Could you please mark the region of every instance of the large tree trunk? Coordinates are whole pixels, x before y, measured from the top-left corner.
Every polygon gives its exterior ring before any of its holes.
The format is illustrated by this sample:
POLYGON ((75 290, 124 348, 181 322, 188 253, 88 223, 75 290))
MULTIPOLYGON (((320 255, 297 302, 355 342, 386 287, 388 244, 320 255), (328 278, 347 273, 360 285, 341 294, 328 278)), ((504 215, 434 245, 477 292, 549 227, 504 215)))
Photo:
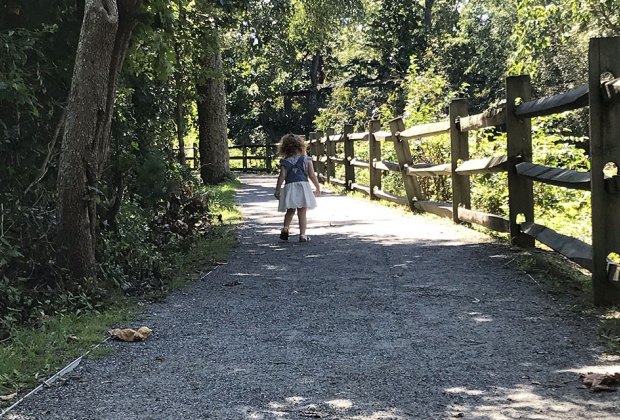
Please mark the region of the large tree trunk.
POLYGON ((222 71, 221 53, 218 51, 206 57, 205 65, 208 72, 217 76, 208 78, 203 85, 197 87, 199 98, 197 105, 199 124, 199 145, 201 178, 205 184, 214 184, 222 181, 229 174, 229 159, 227 130, 226 97, 225 86, 222 71))
POLYGON ((308 95, 308 111, 306 125, 306 131, 311 130, 315 118, 318 113, 319 107, 319 84, 323 83, 323 58, 321 52, 317 51, 313 56, 310 71, 310 87, 308 95))
POLYGON ((84 15, 67 109, 67 116, 58 172, 58 201, 57 206, 58 224, 57 245, 58 263, 69 270, 70 275, 74 280, 96 277, 95 243, 97 182, 104 164, 107 160, 114 101, 120 70, 126 54, 137 11, 141 5, 141 0, 85 0, 84 15))
POLYGON ((109 72, 115 37, 118 26, 118 10, 115 0, 87 0, 77 53, 67 109, 67 119, 61 151, 58 174, 58 250, 59 264, 69 270, 72 278, 96 277, 96 267, 94 241, 94 233, 95 185, 99 163, 98 158, 99 139, 105 125, 108 96, 109 72))

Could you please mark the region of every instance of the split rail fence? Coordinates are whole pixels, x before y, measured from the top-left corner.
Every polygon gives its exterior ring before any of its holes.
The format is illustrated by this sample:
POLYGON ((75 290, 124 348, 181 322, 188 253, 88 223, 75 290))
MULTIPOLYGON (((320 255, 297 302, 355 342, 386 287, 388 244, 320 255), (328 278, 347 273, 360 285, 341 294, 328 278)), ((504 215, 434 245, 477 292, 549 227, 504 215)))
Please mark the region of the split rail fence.
POLYGON ((276 159, 277 144, 258 145, 250 144, 252 145, 243 144, 241 145, 237 145, 229 146, 229 157, 231 170, 240 170, 244 172, 250 171, 254 171, 263 172, 261 171, 271 172, 274 160, 276 159), (237 155, 240 150, 241 156, 237 155), (240 160, 241 165, 237 164, 240 160))
MULTIPOLYGON (((265 145, 234 145, 228 147, 229 153, 230 169, 235 171, 271 172, 273 169, 273 163, 276 158, 277 144, 265 145)), ((184 150, 186 162, 191 169, 200 170, 199 148, 194 144, 192 147, 185 147, 184 150)), ((179 152, 179 149, 174 149, 175 154, 179 152)))
POLYGON ((385 130, 378 121, 370 121, 365 132, 353 132, 352 125, 346 125, 340 134, 331 129, 309 133, 309 149, 320 181, 341 186, 348 190, 361 192, 373 199, 380 199, 407 205, 411 209, 451 218, 455 223, 474 223, 495 231, 508 233, 513 244, 523 247, 532 247, 537 240, 591 271, 595 304, 607 305, 620 303, 620 268, 609 257, 614 253, 620 253, 620 183, 618 174, 604 174, 605 169, 620 164, 620 73, 620 37, 591 39, 589 50, 589 83, 557 95, 533 99, 530 77, 525 75, 509 77, 505 81, 506 103, 503 107, 470 116, 467 99, 458 99, 451 101, 448 120, 406 128, 401 117, 393 120, 385 130), (589 106, 590 122, 590 149, 591 171, 585 172, 532 164, 531 118, 559 113, 589 106), (533 181, 567 188, 591 191, 592 211, 592 245, 554 231, 534 222, 534 204, 533 181), (508 173, 509 209, 508 218, 471 209, 470 175, 501 171, 508 173), (468 132, 502 125, 507 135, 506 154, 480 159, 469 159, 468 132), (414 163, 409 142, 442 134, 450 134, 451 162, 414 163), (427 202, 421 191, 418 177, 451 177, 452 203, 427 202), (389 171, 401 173, 406 197, 396 196, 382 190, 382 174, 389 171), (399 162, 382 160, 382 144, 392 144, 399 162), (355 145, 360 142, 368 142, 369 160, 362 160, 355 156, 355 145), (355 167, 369 170, 369 186, 356 183, 355 167), (336 165, 344 165, 344 179, 336 178, 336 165), (343 143, 343 155, 337 156, 337 143, 343 143))

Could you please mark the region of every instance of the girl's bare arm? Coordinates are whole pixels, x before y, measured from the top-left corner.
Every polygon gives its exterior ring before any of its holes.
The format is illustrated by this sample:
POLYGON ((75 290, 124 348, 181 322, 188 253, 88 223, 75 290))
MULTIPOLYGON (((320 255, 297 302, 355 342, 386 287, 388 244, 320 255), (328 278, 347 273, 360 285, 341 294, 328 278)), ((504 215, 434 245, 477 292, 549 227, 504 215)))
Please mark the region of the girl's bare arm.
POLYGON ((280 173, 277 180, 274 196, 279 199, 281 187, 286 177, 286 170, 285 168, 282 164, 280 167, 280 173))

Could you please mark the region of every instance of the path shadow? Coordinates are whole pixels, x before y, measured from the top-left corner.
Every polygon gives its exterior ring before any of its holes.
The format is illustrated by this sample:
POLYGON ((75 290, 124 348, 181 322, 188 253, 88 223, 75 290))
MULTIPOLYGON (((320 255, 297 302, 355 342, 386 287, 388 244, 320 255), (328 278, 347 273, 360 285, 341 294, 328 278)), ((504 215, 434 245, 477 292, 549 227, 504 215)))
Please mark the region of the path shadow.
POLYGON ((110 343, 117 355, 101 361, 85 361, 67 383, 39 394, 16 412, 20 419, 104 418, 109 419, 297 419, 304 418, 373 420, 382 419, 620 419, 618 393, 595 394, 581 387, 578 373, 589 371, 620 371, 618 359, 603 355, 597 342, 594 320, 570 312, 525 275, 510 267, 515 252, 483 235, 447 222, 404 213, 335 194, 324 194, 317 209, 309 213, 311 242, 279 241, 278 236, 282 215, 277 213, 273 177, 246 177, 238 196, 246 219, 239 230, 239 245, 229 261, 184 290, 151 307, 145 323, 153 328, 154 336, 144 343, 110 343))
MULTIPOLYGON (((327 379, 334 382, 323 395, 314 388, 308 394, 292 393, 265 406, 249 408, 252 418, 283 418, 308 415, 314 410, 323 418, 357 419, 464 418, 496 419, 511 418, 617 418, 620 414, 617 395, 592 393, 582 388, 578 374, 593 371, 620 372, 620 365, 616 358, 603 356, 594 331, 595 320, 577 316, 560 305, 528 277, 510 267, 515 251, 472 232, 475 240, 459 238, 463 228, 428 218, 425 231, 411 234, 404 225, 389 226, 395 211, 386 211, 384 215, 342 217, 332 214, 330 220, 312 219, 310 229, 318 233, 311 245, 277 241, 279 221, 264 204, 271 200, 269 187, 254 183, 240 191, 240 200, 253 216, 247 228, 254 237, 250 240, 241 233, 244 247, 272 254, 294 254, 295 258, 269 259, 265 264, 247 268, 247 274, 263 273, 253 280, 272 284, 290 281, 289 272, 307 269, 310 274, 293 285, 296 297, 305 296, 311 314, 328 313, 342 318, 333 324, 327 317, 313 325, 303 343, 319 343, 325 362, 318 356, 313 363, 326 363, 327 379), (384 232, 364 228, 386 224, 384 232), (336 315, 334 308, 334 295, 338 298, 336 315)), ((327 194, 319 200, 321 206, 342 206, 338 194, 327 194)), ((281 330, 304 328, 292 321, 281 330)))

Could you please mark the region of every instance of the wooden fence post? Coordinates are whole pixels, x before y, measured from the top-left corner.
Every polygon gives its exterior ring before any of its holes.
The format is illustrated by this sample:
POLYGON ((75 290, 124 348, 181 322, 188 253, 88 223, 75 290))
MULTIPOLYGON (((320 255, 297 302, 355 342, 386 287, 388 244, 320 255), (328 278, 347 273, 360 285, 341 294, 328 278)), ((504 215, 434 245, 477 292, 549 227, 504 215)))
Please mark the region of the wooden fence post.
POLYGON ((245 139, 244 138, 242 145, 242 168, 243 172, 247 172, 248 165, 247 158, 247 148, 245 139))
POLYGON ((515 114, 516 102, 519 97, 522 103, 531 100, 531 84, 529 75, 506 77, 506 97, 507 105, 506 112, 507 156, 509 164, 508 171, 509 206, 510 236, 512 244, 524 247, 532 247, 536 244, 534 238, 521 232, 521 228, 517 221, 519 215, 524 216, 525 222, 534 222, 533 185, 533 181, 517 174, 516 165, 521 162, 532 162, 531 122, 529 118, 520 119, 515 114))
POLYGON ((318 177, 319 181, 325 180, 326 174, 326 162, 324 161, 325 151, 325 143, 322 142, 322 138, 324 133, 320 130, 316 130, 316 140, 317 162, 316 169, 318 173, 318 177))
POLYGON ((411 210, 415 210, 414 201, 422 200, 423 199, 418 181, 415 177, 408 175, 406 171, 408 167, 412 165, 412 158, 408 140, 400 138, 400 132, 405 130, 405 126, 401 117, 394 119, 389 123, 395 149, 397 155, 409 206, 411 210))
POLYGON ((193 160, 194 164, 193 165, 193 169, 198 170, 200 170, 200 166, 198 148, 195 142, 192 147, 193 149, 193 160))
POLYGON ((265 144, 265 169, 267 173, 271 172, 272 168, 272 147, 271 143, 267 142, 265 144))
POLYGON ((308 134, 309 148, 309 156, 312 158, 314 170, 318 177, 318 157, 316 139, 316 132, 311 132, 308 134))
POLYGON ((327 182, 329 183, 333 177, 335 179, 335 163, 332 159, 336 154, 336 143, 330 140, 330 136, 335 135, 335 130, 332 128, 326 128, 326 138, 325 149, 327 158, 326 163, 326 170, 327 182))
POLYGON ((468 132, 461 132, 457 124, 457 119, 468 115, 468 101, 465 99, 455 99, 450 104, 449 110, 451 149, 451 169, 452 191, 453 221, 460 224, 458 213, 459 205, 468 209, 471 208, 470 189, 470 176, 456 173, 456 169, 461 161, 465 161, 469 160, 468 132))
POLYGON ((381 127, 380 121, 376 120, 370 120, 368 127, 369 156, 368 160, 370 165, 369 170, 369 176, 370 198, 372 200, 376 200, 380 199, 375 195, 375 190, 382 190, 382 171, 375 168, 374 163, 382 161, 381 150, 381 143, 377 141, 373 133, 377 131, 380 131, 381 127))
POLYGON ((620 164, 620 143, 617 138, 620 131, 620 84, 617 80, 620 75, 620 57, 617 52, 620 48, 620 37, 591 39, 589 47, 589 97, 590 131, 591 182, 592 222, 592 249, 593 253, 592 286, 595 305, 611 305, 620 303, 620 283, 613 278, 613 271, 609 270, 608 258, 611 253, 620 253, 620 221, 618 210, 620 206, 620 179, 617 169, 620 164), (616 174, 604 174, 604 169, 609 169, 615 164, 616 174))
POLYGON ((349 124, 345 124, 343 129, 344 143, 344 155, 345 177, 345 189, 351 192, 352 188, 352 184, 355 183, 355 168, 351 165, 351 161, 355 156, 355 148, 353 140, 349 139, 348 135, 353 133, 353 126, 349 124))

